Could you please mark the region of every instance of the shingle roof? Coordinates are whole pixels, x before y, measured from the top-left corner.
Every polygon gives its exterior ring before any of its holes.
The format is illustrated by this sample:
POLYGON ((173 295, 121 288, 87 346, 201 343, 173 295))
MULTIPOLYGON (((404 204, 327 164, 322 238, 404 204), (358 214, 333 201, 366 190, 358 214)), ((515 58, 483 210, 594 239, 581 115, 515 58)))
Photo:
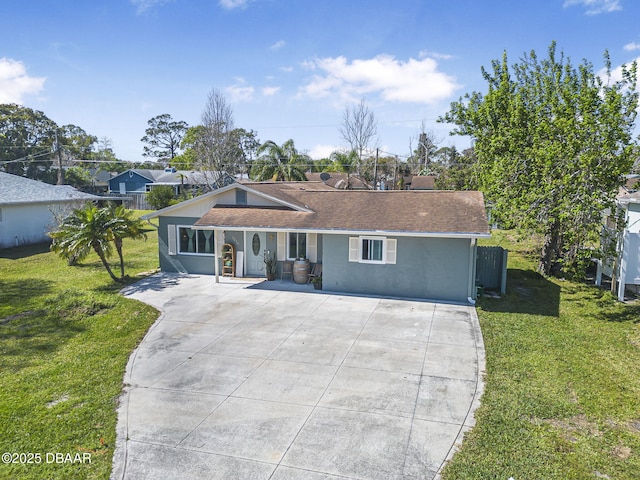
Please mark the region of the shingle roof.
POLYGON ((275 183, 244 184, 248 187, 287 202, 293 207, 269 208, 246 206, 216 205, 194 224, 198 226, 211 226, 233 228, 264 228, 327 231, 353 231, 372 232, 377 231, 407 233, 481 235, 489 234, 489 230, 482 193, 474 191, 355 191, 334 190, 329 187, 315 189, 306 187, 304 183, 279 185, 275 183))
POLYGON ((153 183, 166 184, 179 184, 183 183, 189 185, 202 185, 207 184, 207 174, 211 177, 214 172, 206 172, 183 170, 171 171, 148 169, 131 169, 111 178, 115 178, 130 171, 132 171, 148 179, 153 183))
POLYGON ((58 186, 7 173, 0 172, 0 205, 24 204, 29 203, 55 203, 64 202, 72 200, 84 200, 88 201, 101 199, 101 197, 81 192, 68 185, 58 186))
POLYGON ((432 175, 427 175, 425 176, 413 176, 411 180, 411 189, 414 190, 426 189, 431 190, 435 188, 435 181, 437 177, 432 175))

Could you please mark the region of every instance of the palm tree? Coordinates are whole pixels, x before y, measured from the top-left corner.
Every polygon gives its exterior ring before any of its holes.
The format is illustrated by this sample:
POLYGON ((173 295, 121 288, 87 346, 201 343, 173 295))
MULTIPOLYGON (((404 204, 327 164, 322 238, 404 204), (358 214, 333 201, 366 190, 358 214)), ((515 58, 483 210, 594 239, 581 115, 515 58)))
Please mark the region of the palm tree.
POLYGON ((144 238, 146 241, 146 233, 143 232, 144 224, 140 219, 133 217, 133 212, 122 205, 117 206, 112 202, 107 208, 109 215, 109 226, 111 234, 111 238, 113 241, 119 258, 121 278, 125 277, 124 268, 124 262, 122 249, 124 238, 139 239, 144 238))
POLYGON ((345 173, 349 174, 354 168, 358 162, 358 156, 356 150, 352 150, 348 152, 336 151, 332 152, 329 158, 331 164, 324 171, 338 172, 345 173))
POLYGON ((307 155, 299 153, 295 148, 293 139, 289 139, 280 146, 270 140, 266 142, 257 149, 258 159, 254 164, 251 172, 254 179, 258 181, 270 180, 277 181, 306 181, 306 177, 305 173, 306 167, 310 160, 307 155))
POLYGON ((111 219, 108 209, 100 209, 92 204, 87 204, 84 208, 76 209, 59 225, 58 229, 49 233, 52 240, 51 250, 69 260, 80 261, 87 257, 92 249, 97 254, 106 270, 114 281, 119 281, 111 269, 107 261, 112 252, 111 241, 113 237, 111 229, 111 219))

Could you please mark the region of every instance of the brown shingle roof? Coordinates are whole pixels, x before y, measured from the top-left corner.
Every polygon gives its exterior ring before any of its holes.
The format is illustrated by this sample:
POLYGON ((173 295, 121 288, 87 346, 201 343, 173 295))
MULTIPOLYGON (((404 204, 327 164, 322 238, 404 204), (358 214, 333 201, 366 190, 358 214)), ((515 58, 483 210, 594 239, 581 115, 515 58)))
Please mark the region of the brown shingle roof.
POLYGON ((435 187, 435 181, 437 177, 432 175, 425 176, 413 176, 411 182, 411 189, 414 190, 422 190, 420 189, 433 190, 435 187))
POLYGON ((299 184, 260 183, 244 185, 273 197, 282 199, 294 207, 279 209, 242 206, 217 205, 196 222, 195 226, 210 226, 234 228, 263 228, 338 231, 342 230, 367 232, 378 231, 406 233, 457 234, 489 234, 482 193, 473 191, 339 191, 332 189, 309 189, 299 184))

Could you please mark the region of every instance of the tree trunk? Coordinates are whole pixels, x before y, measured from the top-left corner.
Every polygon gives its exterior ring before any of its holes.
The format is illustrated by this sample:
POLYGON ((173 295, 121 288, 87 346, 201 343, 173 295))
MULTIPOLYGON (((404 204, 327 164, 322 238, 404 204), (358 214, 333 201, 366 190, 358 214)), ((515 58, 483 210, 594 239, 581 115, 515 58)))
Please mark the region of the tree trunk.
POLYGON ((541 255, 538 267, 538 272, 545 276, 548 276, 553 273, 557 273, 557 262, 560 249, 560 238, 559 225, 557 221, 554 221, 545 234, 541 255))
POLYGON ((123 251, 122 252, 123 243, 122 239, 117 238, 113 240, 119 257, 121 278, 124 278, 125 274, 124 268, 123 251))
POLYGON ((109 274, 112 279, 116 282, 120 282, 120 280, 115 276, 108 263, 105 256, 103 251, 97 246, 93 245, 94 250, 102 261, 103 265, 109 274))

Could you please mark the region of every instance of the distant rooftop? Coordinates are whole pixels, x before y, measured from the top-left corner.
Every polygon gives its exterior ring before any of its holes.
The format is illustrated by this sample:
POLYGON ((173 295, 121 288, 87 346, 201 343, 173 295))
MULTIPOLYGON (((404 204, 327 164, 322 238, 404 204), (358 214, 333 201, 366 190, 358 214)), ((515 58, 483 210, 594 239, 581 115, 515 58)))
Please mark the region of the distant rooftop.
POLYGON ((103 199, 101 197, 81 192, 69 185, 58 186, 7 173, 0 172, 0 205, 10 205, 36 203, 53 203, 66 202, 72 200, 84 200, 89 201, 103 199))

